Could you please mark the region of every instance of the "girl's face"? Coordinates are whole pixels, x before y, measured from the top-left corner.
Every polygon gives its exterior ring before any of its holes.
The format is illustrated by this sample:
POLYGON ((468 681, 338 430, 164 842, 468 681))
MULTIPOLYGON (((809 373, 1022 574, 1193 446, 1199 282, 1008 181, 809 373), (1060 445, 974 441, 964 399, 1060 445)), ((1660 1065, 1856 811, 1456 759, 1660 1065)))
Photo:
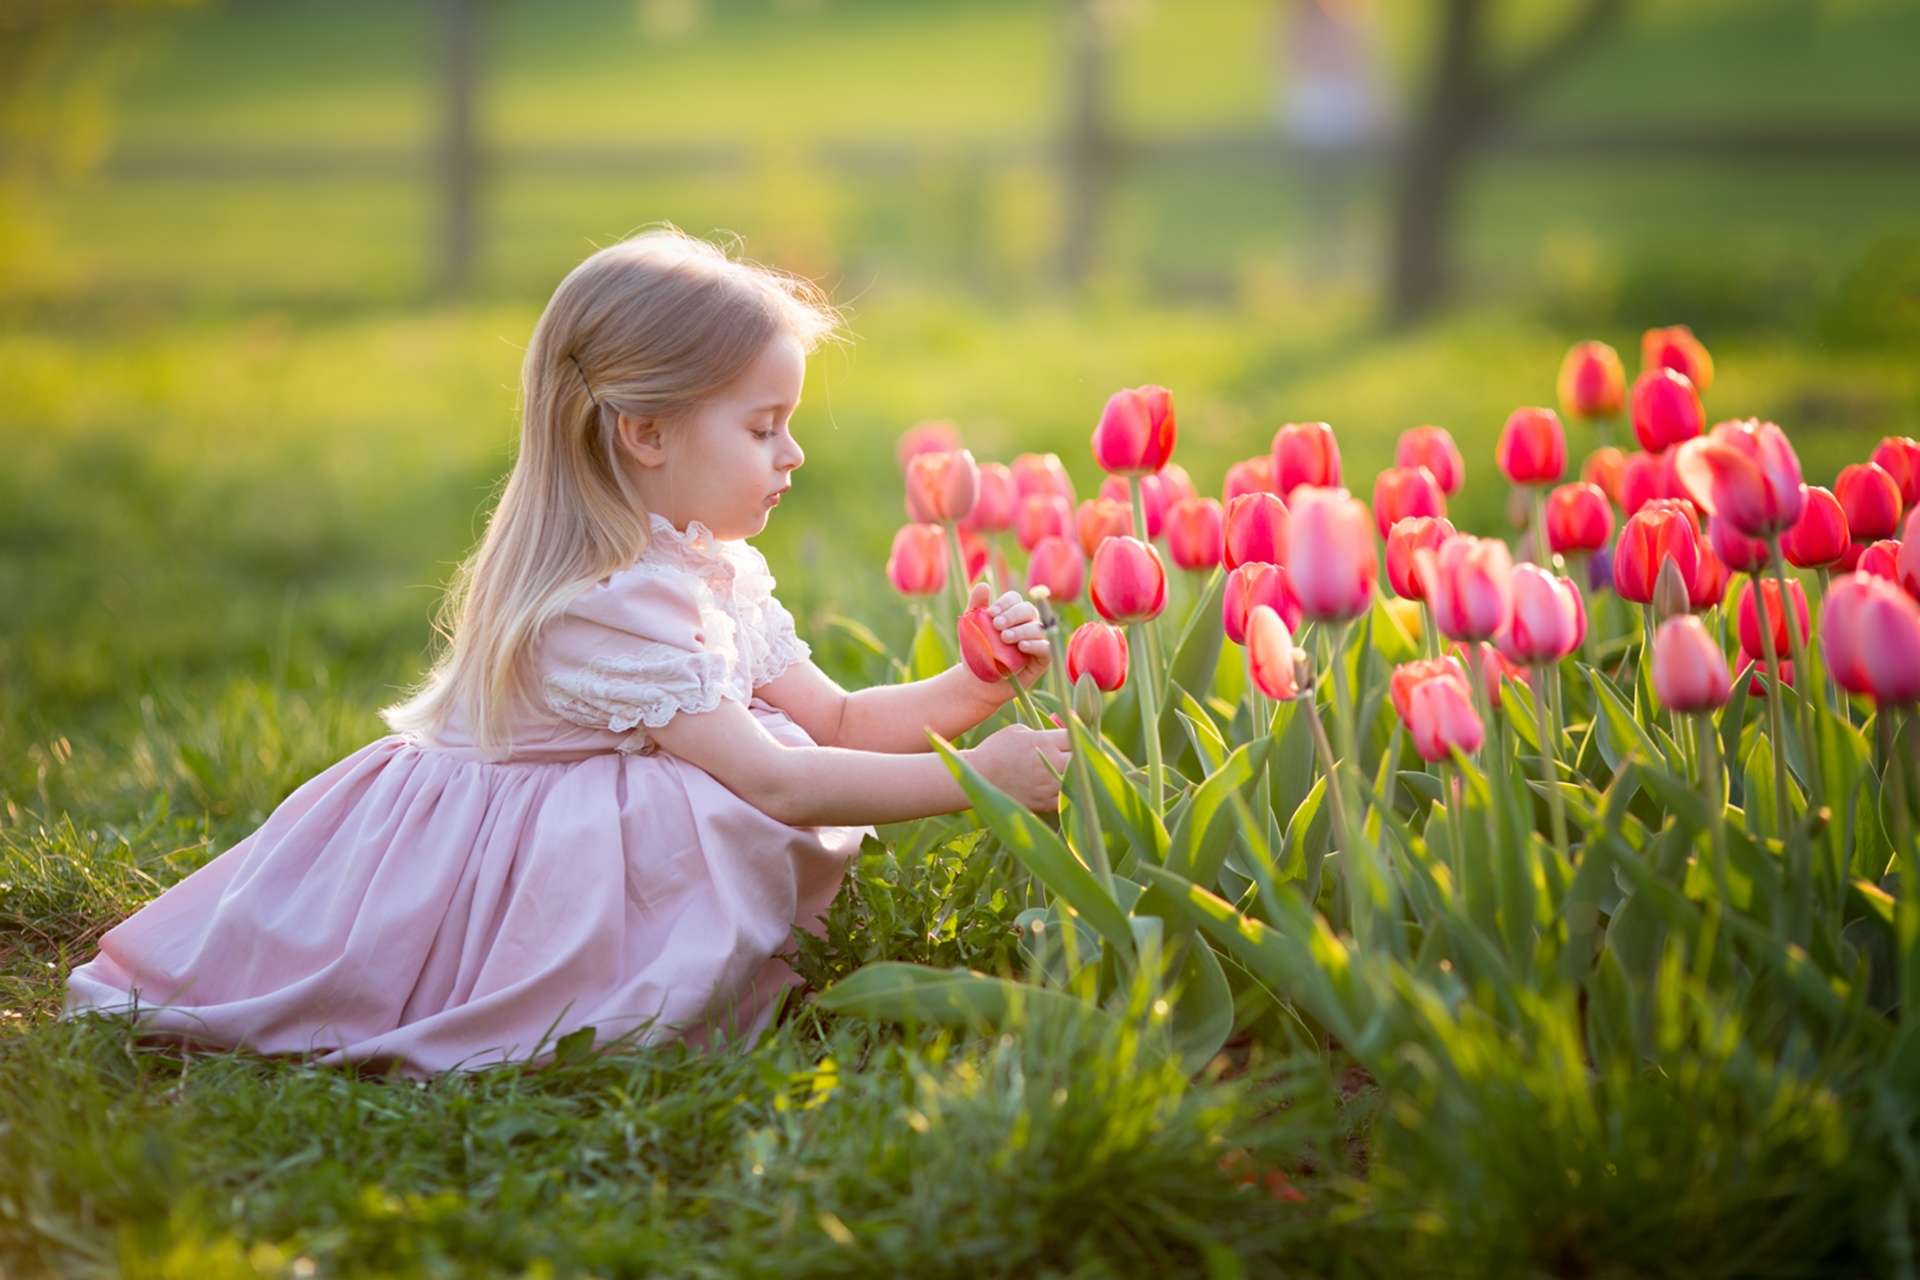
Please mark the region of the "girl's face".
POLYGON ((719 539, 740 539, 759 534, 805 456, 788 427, 799 403, 806 361, 800 344, 788 334, 776 337, 733 383, 669 424, 634 424, 623 414, 620 434, 634 463, 635 485, 647 509, 683 531, 691 521, 700 521, 719 539))

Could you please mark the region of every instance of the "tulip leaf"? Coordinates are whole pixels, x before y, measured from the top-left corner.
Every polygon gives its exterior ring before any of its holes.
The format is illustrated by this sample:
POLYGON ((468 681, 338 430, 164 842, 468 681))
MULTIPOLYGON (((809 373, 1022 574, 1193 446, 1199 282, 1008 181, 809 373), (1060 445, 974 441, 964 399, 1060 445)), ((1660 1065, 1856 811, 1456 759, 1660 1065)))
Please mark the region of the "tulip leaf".
POLYGON ((1175 873, 1202 884, 1211 884, 1234 833, 1228 806, 1229 797, 1250 782, 1264 762, 1269 743, 1263 738, 1240 746, 1192 792, 1191 800, 1170 836, 1166 866, 1175 873))
POLYGON ((1646 732, 1611 680, 1593 667, 1582 666, 1596 694, 1597 704, 1595 713, 1601 752, 1610 769, 1618 771, 1623 760, 1630 754, 1643 761, 1657 761, 1666 757, 1646 732))
POLYGON ((1196 755, 1200 759, 1204 771, 1210 773, 1218 769, 1228 753, 1226 743, 1213 719, 1199 703, 1183 688, 1178 688, 1175 708, 1196 755))
POLYGON ((1144 795, 1128 779, 1101 740, 1088 733, 1078 720, 1068 721, 1075 753, 1087 765, 1103 820, 1111 822, 1134 852, 1155 862, 1164 860, 1168 840, 1164 826, 1148 804, 1144 795))
POLYGON ((882 962, 864 967, 819 994, 818 1005, 831 1012, 853 1015, 871 1021, 944 1026, 967 1029, 998 1028, 1032 1018, 1086 1019, 1114 1026, 1117 1021, 1093 1005, 1062 992, 967 970, 950 970, 899 962, 882 962))
POLYGON ((1234 1022, 1234 997, 1219 959, 1212 946, 1202 939, 1192 937, 1186 946, 1174 993, 1171 1025, 1172 1045, 1188 1072, 1197 1073, 1207 1065, 1232 1033, 1234 1022))
POLYGON ((1180 728, 1173 712, 1180 702, 1172 693, 1172 687, 1203 693, 1211 686, 1222 649, 1223 636, 1222 603, 1225 587, 1225 575, 1217 569, 1211 576, 1191 612, 1168 665, 1168 696, 1163 700, 1162 729, 1163 744, 1178 748, 1180 728))
POLYGON ((929 679, 940 674, 951 665, 951 659, 940 628, 936 624, 929 613, 922 617, 911 645, 906 675, 909 681, 929 679))

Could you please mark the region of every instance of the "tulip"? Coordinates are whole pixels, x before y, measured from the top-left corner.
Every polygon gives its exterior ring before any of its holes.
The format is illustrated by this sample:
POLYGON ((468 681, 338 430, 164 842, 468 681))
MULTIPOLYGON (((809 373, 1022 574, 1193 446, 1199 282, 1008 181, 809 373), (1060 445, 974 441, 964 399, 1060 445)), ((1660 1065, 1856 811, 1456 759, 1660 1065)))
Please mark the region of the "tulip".
POLYGON ((1407 600, 1418 601, 1426 599, 1415 568, 1416 554, 1421 550, 1436 551, 1442 543, 1457 535, 1454 526, 1443 517, 1407 517, 1394 523, 1388 534, 1386 544, 1386 565, 1389 582, 1396 595, 1407 600))
POLYGON ((1559 372, 1557 388, 1562 410, 1569 417, 1585 420, 1611 418, 1620 412, 1626 396, 1625 372, 1619 356, 1611 346, 1599 341, 1586 341, 1577 344, 1567 353, 1559 372))
POLYGON ((1870 460, 1893 476, 1901 491, 1904 509, 1910 510, 1920 503, 1920 442, 1904 437, 1888 437, 1883 439, 1870 456, 1870 460))
POLYGON ((1450 758, 1454 749, 1470 754, 1478 750, 1484 741, 1485 727, 1473 705, 1472 694, 1464 678, 1454 674, 1435 674, 1411 683, 1406 691, 1403 718, 1415 747, 1425 761, 1436 762, 1450 758))
POLYGON ((1920 604, 1891 582, 1858 572, 1835 580, 1823 603, 1820 626, 1830 675, 1846 691, 1871 697, 1881 704, 1908 704, 1920 699, 1920 604))
POLYGON ((1907 593, 1920 599, 1920 510, 1916 510, 1907 520, 1904 533, 1896 557, 1896 579, 1907 593))
POLYGON ((1892 535, 1897 530, 1902 509, 1901 490, 1893 476, 1876 464, 1870 462, 1844 467, 1835 481, 1834 493, 1843 511, 1852 541, 1857 544, 1866 544, 1892 535))
POLYGON ((1226 510, 1224 526, 1224 561, 1229 570, 1250 562, 1286 563, 1288 510, 1281 498, 1273 494, 1258 493, 1239 496, 1226 510))
POLYGON ((1707 437, 1681 445, 1674 460, 1678 478, 1695 505, 1750 538, 1772 539, 1796 522, 1805 506, 1805 488, 1798 459, 1783 432, 1773 423, 1750 419, 1718 423, 1707 437))
POLYGON ((1493 643, 1483 641, 1471 645, 1456 643, 1453 647, 1453 655, 1465 670, 1469 665, 1476 668, 1487 695, 1490 710, 1499 711, 1503 704, 1501 691, 1504 680, 1528 681, 1528 672, 1526 668, 1512 661, 1493 643))
POLYGON ((1499 651, 1510 660, 1527 667, 1555 663, 1581 647, 1588 626, 1581 594, 1574 584, 1534 564, 1515 565, 1511 573, 1511 614, 1506 628, 1499 635, 1499 651))
POLYGON ((1414 468, 1396 467, 1382 471, 1377 478, 1374 493, 1374 511, 1380 535, 1384 540, 1394 524, 1403 519, 1418 517, 1445 517, 1445 496, 1437 480, 1423 465, 1414 468))
POLYGON ((1181 464, 1169 463, 1156 475, 1166 496, 1166 505, 1169 510, 1182 501, 1197 499, 1199 495, 1188 472, 1181 464))
POLYGON ((1705 348, 1686 325, 1646 330, 1642 338, 1642 371, 1671 369, 1686 377, 1701 395, 1710 389, 1714 373, 1713 361, 1705 348))
POLYGON ((1710 544, 1702 539, 1698 548, 1700 560, 1698 572, 1687 582, 1687 592, 1691 611, 1698 612, 1717 607, 1723 600, 1730 576, 1726 565, 1713 550, 1710 544))
POLYGON ((1289 520, 1289 574, 1305 618, 1317 621, 1348 621, 1365 612, 1371 602, 1377 570, 1375 544, 1368 510, 1345 490, 1303 486, 1295 492, 1289 520))
POLYGON ((1085 561, 1078 546, 1062 536, 1049 536, 1040 540, 1032 550, 1026 579, 1028 592, 1039 586, 1045 586, 1055 601, 1070 602, 1079 598, 1084 585, 1085 561))
POLYGON ((1603 488, 1590 482, 1574 482, 1557 487, 1548 496, 1545 508, 1545 521, 1549 548, 1556 553, 1589 553, 1606 545, 1612 538, 1615 523, 1612 507, 1603 488))
POLYGON ((1394 710, 1403 723, 1409 718, 1409 696, 1414 686, 1428 679, 1435 678, 1454 679, 1464 686, 1468 683, 1465 669, 1457 656, 1416 660, 1398 665, 1389 676, 1389 697, 1394 710))
POLYGON ((1510 553, 1504 542, 1461 535, 1444 541, 1436 551, 1421 551, 1415 555, 1416 571, 1439 633, 1452 639, 1486 640, 1498 634, 1508 624, 1513 604, 1511 576, 1513 569, 1510 553))
MULTIPOLYGON (((1744 677, 1748 680, 1747 690, 1750 697, 1768 697, 1770 691, 1769 666, 1763 659, 1741 650, 1742 665, 1735 677, 1736 681, 1744 677)), ((1788 687, 1795 687, 1794 664, 1790 661, 1782 661, 1779 665, 1780 681, 1788 687)))
POLYGON ((1766 566, 1770 557, 1769 544, 1762 540, 1747 537, 1735 530, 1725 521, 1716 517, 1706 522, 1704 529, 1709 547, 1725 566, 1732 572, 1755 573, 1766 566))
POLYGON ((963 442, 956 425, 947 419, 919 423, 902 433, 896 445, 896 461, 903 474, 913 457, 926 453, 949 453, 963 448, 963 442))
POLYGON ((1022 549, 1030 552, 1043 539, 1050 536, 1067 536, 1076 530, 1075 511, 1066 499, 1054 493, 1030 493, 1020 498, 1015 510, 1015 530, 1017 540, 1022 549))
POLYGON ((1464 461, 1450 434, 1443 428, 1428 425, 1411 428, 1401 435, 1396 448, 1395 462, 1397 467, 1409 469, 1424 466, 1432 475, 1444 494, 1450 497, 1460 491, 1464 480, 1464 461))
POLYGON ((1582 480, 1597 487, 1612 501, 1619 501, 1622 473, 1628 456, 1620 449, 1610 446, 1605 446, 1594 451, 1583 463, 1581 473, 1582 480))
POLYGON ((1273 461, 1271 455, 1263 455, 1230 465, 1225 476, 1222 499, 1223 506, 1230 506, 1234 499, 1246 493, 1259 492, 1279 493, 1275 481, 1273 461))
POLYGON ((1322 488, 1336 488, 1342 475, 1339 451, 1331 426, 1322 423, 1295 423, 1283 425, 1273 439, 1271 450, 1277 491, 1284 499, 1302 485, 1322 488))
POLYGON ((1102 540, 1093 556, 1090 596, 1097 612, 1110 622, 1135 623, 1154 619, 1165 609, 1167 594, 1166 574, 1158 553, 1151 545, 1127 535, 1118 535, 1102 540))
POLYGON ((1248 621, 1246 642, 1250 674, 1256 686, 1267 696, 1279 701, 1290 701, 1300 694, 1298 657, 1303 653, 1294 644, 1290 629, 1279 613, 1264 605, 1258 605, 1253 609, 1248 621))
POLYGON ((1129 504, 1101 497, 1082 502, 1076 514, 1076 529, 1081 546, 1088 556, 1094 555, 1101 543, 1110 538, 1132 533, 1133 529, 1131 508, 1129 504))
POLYGON ((1861 547, 1853 570, 1896 583, 1900 582, 1899 563, 1901 544, 1890 539, 1884 539, 1861 547))
POLYGON ((1249 616, 1256 607, 1267 607, 1278 613, 1290 628, 1297 628, 1302 620, 1301 606, 1292 589, 1287 570, 1277 565, 1251 561, 1236 568, 1228 575, 1224 585, 1222 607, 1223 633, 1232 643, 1245 645, 1249 616))
POLYGON ((1557 482, 1565 472, 1566 462, 1565 436, 1558 415, 1548 408, 1524 407, 1514 411, 1506 421, 1496 448, 1496 462, 1501 473, 1514 485, 1550 484, 1557 482))
POLYGON ((1663 456, 1644 452, 1637 452, 1625 457, 1618 483, 1617 497, 1622 510, 1629 516, 1636 513, 1649 502, 1669 497, 1666 484, 1663 456))
POLYGON ((1125 684, 1129 669, 1129 648, 1125 633, 1121 628, 1102 622, 1087 622, 1075 630, 1069 641, 1066 658, 1066 665, 1069 683, 1077 684, 1083 674, 1091 677, 1093 682, 1103 693, 1114 693, 1125 684))
POLYGON ((972 510, 962 523, 966 527, 985 532, 1003 532, 1013 527, 1017 494, 1010 468, 1003 464, 989 462, 978 465, 978 493, 972 510))
POLYGON ((978 492, 978 468, 970 451, 962 449, 945 453, 920 453, 909 460, 906 472, 907 510, 916 522, 927 523, 957 522, 968 516, 976 503, 978 492))
POLYGON ((1808 486, 1806 504, 1798 521, 1783 535, 1781 544, 1785 559, 1801 568, 1825 568, 1839 562, 1848 550, 1851 535, 1844 510, 1833 493, 1825 487, 1808 486))
POLYGON ((1165 527, 1169 551, 1176 566, 1186 570, 1208 570, 1220 565, 1224 550, 1224 519, 1221 504, 1210 498, 1190 498, 1177 503, 1168 510, 1165 527))
POLYGON ((1689 515, 1667 500, 1655 500, 1629 518, 1615 547, 1613 567, 1615 589, 1622 599, 1641 604, 1651 603, 1661 565, 1669 559, 1675 563, 1683 582, 1690 583, 1700 574, 1701 556, 1698 533, 1689 515))
POLYGON ((1656 453, 1699 436, 1704 428, 1704 412, 1694 385, 1684 376, 1670 369, 1662 368, 1644 373, 1635 382, 1632 393, 1632 416, 1636 436, 1646 451, 1656 453))
POLYGON ((966 667, 977 679, 989 683, 997 683, 1023 668, 1027 660, 1026 655, 1015 645, 1007 643, 1001 636, 987 608, 983 606, 968 609, 960 615, 956 626, 960 651, 966 667))
MULTIPOLYGON (((1738 638, 1742 649, 1751 655, 1763 657, 1769 654, 1783 656, 1792 651, 1786 614, 1782 609, 1779 581, 1771 578, 1761 580, 1758 599, 1766 614, 1767 634, 1762 633, 1753 581, 1744 584, 1736 605, 1738 638)), ((1804 645, 1809 635, 1809 618, 1807 601, 1800 582, 1789 580, 1788 599, 1800 643, 1804 645)))
POLYGON ((916 523, 903 526, 895 535, 886 567, 888 579, 898 592, 909 597, 935 596, 945 588, 948 575, 947 551, 943 528, 936 524, 916 523))
POLYGON ((1011 467, 1017 496, 1022 499, 1034 494, 1056 495, 1064 499, 1070 508, 1078 501, 1071 479, 1058 455, 1050 453, 1044 455, 1028 453, 1017 457, 1011 467))
MULTIPOLYGON (((1156 474, 1139 477, 1149 539, 1158 538, 1163 531, 1168 502, 1165 486, 1156 474)), ((1108 476, 1100 488, 1098 496, 1128 507, 1131 520, 1131 496, 1128 479, 1118 476, 1108 476)))
MULTIPOLYGON (((969 583, 983 578, 990 555, 991 549, 985 537, 974 530, 963 525, 957 530, 961 553, 969 583)), ((1002 563, 1002 578, 1004 578, 1004 561, 1002 563)))
POLYGON ((1164 387, 1150 384, 1113 393, 1106 404, 1091 439, 1094 458, 1104 471, 1121 476, 1141 476, 1158 471, 1169 461, 1176 441, 1176 421, 1170 392, 1164 387))
POLYGON ((1725 705, 1731 693, 1731 677, 1725 656, 1698 617, 1684 613, 1662 623, 1655 635, 1652 653, 1653 681, 1656 694, 1664 706, 1677 713, 1709 712, 1725 705))

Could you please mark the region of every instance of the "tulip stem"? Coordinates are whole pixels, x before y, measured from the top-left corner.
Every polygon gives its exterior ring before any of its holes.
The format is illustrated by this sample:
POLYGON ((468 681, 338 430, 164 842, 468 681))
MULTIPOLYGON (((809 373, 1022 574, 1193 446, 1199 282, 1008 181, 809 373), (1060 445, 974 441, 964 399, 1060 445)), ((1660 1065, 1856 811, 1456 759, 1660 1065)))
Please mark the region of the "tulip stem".
POLYGON ((1423 597, 1420 602, 1423 641, 1425 656, 1429 661, 1441 657, 1440 639, 1435 626, 1433 611, 1430 604, 1423 597))
MULTIPOLYGON (((1830 672, 1828 678, 1823 682, 1829 705, 1850 728, 1854 727, 1849 696, 1831 678, 1830 672)), ((1810 612, 1818 612, 1823 607, 1830 590, 1831 573, 1827 567, 1821 567, 1815 571, 1818 584, 1819 600, 1810 605, 1810 612)))
POLYGON ((1534 670, 1537 676, 1533 695, 1536 723, 1540 738, 1540 758, 1543 780, 1547 785, 1550 814, 1555 845, 1562 859, 1571 861, 1564 798, 1561 792, 1557 758, 1555 717, 1549 705, 1548 683, 1559 678, 1556 664, 1535 666, 1534 670))
MULTIPOLYGON (((1791 820, 1783 711, 1781 706, 1783 683, 1773 637, 1772 617, 1766 607, 1760 577, 1755 573, 1752 583, 1756 616, 1765 661, 1768 668, 1768 686, 1767 709, 1773 765, 1778 834, 1784 842, 1791 820)), ((1783 618, 1786 605, 1784 598, 1781 602, 1783 618)))
POLYGON ((1008 674, 1006 679, 1013 689, 1014 699, 1020 709, 1024 711, 1032 728, 1043 729, 1048 725, 1046 719, 1032 699, 1031 693, 1021 681, 1018 671, 1008 674))
POLYGON ((1708 805, 1712 866, 1715 888, 1715 901, 1706 915, 1697 957, 1702 980, 1709 976, 1714 959, 1722 913, 1731 907, 1725 816, 1725 781, 1718 734, 1710 712, 1700 712, 1693 717, 1697 747, 1701 763, 1702 783, 1708 805))
MULTIPOLYGON (((1136 670, 1134 675, 1141 716, 1148 775, 1149 797, 1155 816, 1164 815, 1164 769, 1159 731, 1159 699, 1155 681, 1150 671, 1136 670)), ((1146 642, 1145 633, 1147 624, 1135 622, 1129 626, 1136 648, 1145 649, 1146 642)))
MULTIPOLYGON (((1778 584, 1780 609, 1787 633, 1790 656, 1796 678, 1804 688, 1808 675, 1798 618, 1788 589, 1789 583, 1781 551, 1781 538, 1777 534, 1768 541, 1771 569, 1778 584)), ((1823 785, 1814 724, 1811 719, 1812 706, 1795 691, 1796 723, 1802 738, 1803 753, 1806 764, 1810 812, 1817 810, 1824 805, 1823 785)), ((1763 604, 1762 595, 1756 583, 1756 606, 1763 604)))
POLYGON ((957 525, 948 521, 944 526, 947 546, 952 562, 950 577, 955 586, 956 609, 955 614, 956 620, 967 610, 970 593, 970 584, 966 568, 966 557, 960 541, 957 525))
POLYGON ((1912 719, 1910 710, 1883 703, 1876 716, 1888 725, 1883 730, 1887 747, 1887 765, 1892 777, 1894 807, 1901 875, 1896 936, 1901 963, 1901 996, 1903 1009, 1910 1009, 1920 993, 1920 867, 1914 859, 1913 837, 1906 776, 1908 762, 1905 749, 1901 745, 1902 730, 1911 730, 1912 719))
POLYGON ((1531 500, 1531 511, 1532 561, 1541 567, 1551 569, 1552 555, 1549 545, 1545 517, 1547 486, 1535 483, 1528 486, 1531 500))

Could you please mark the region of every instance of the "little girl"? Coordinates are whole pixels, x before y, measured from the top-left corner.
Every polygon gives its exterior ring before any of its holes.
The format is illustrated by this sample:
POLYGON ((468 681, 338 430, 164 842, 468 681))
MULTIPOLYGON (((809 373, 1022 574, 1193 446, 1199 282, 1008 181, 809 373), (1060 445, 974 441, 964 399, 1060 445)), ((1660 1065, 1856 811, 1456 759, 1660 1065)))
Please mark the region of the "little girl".
MULTIPOLYGON (((793 975, 781 959, 795 923, 811 927, 835 893, 867 825, 956 811, 967 803, 942 760, 928 752, 928 729, 950 738, 986 720, 1012 692, 957 667, 921 683, 845 693, 813 665, 760 554, 743 540, 761 531, 805 456, 790 431, 808 353, 838 322, 816 289, 671 230, 650 232, 596 253, 564 279, 535 329, 524 363, 520 454, 482 543, 455 578, 445 652, 418 692, 384 714, 394 731, 303 785, 252 835, 104 936, 98 957, 70 976, 69 1009, 136 1010, 146 1030, 200 1044, 395 1066, 417 1074, 529 1058, 574 1029, 654 1040, 756 1031, 793 975)), ((1035 807, 1052 805, 1068 750, 1063 732, 1009 727, 969 751, 974 766, 1008 793, 1035 807)), ((1002 636, 1042 665, 1048 653, 1033 606, 1010 594, 991 606, 1002 636)))

